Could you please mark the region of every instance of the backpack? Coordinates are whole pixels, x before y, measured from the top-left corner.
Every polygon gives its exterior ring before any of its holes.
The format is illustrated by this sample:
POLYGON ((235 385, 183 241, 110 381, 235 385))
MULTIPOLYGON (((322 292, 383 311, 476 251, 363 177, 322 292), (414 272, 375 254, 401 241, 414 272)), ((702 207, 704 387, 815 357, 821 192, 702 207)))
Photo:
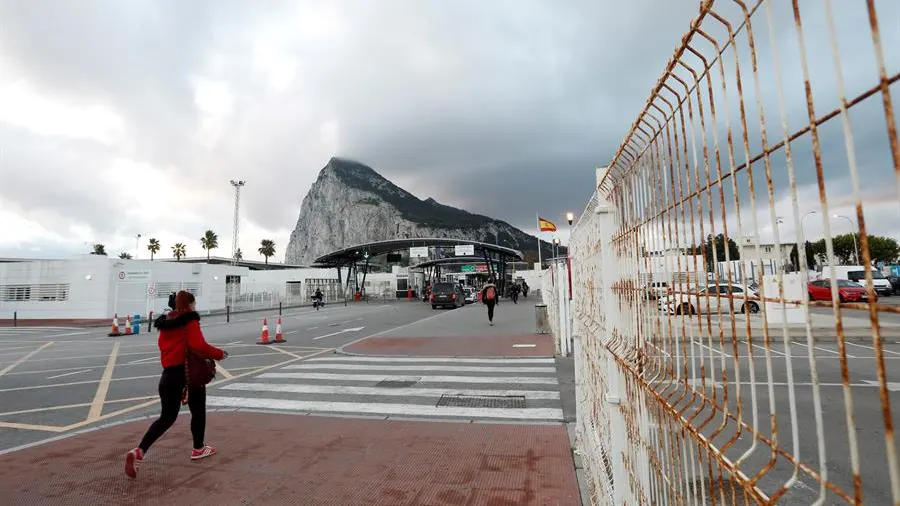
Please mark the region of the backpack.
POLYGON ((495 291, 494 287, 488 287, 485 294, 485 299, 489 301, 493 301, 495 298, 495 291))

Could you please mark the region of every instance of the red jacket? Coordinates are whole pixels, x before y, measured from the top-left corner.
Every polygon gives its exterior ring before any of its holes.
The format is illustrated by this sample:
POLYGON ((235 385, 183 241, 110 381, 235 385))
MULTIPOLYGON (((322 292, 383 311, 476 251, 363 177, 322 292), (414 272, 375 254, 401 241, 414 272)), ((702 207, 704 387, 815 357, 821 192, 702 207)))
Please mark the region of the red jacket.
POLYGON ((207 343, 203 335, 200 325, 200 315, 194 311, 181 314, 171 312, 166 315, 157 318, 154 324, 160 331, 158 341, 161 357, 161 363, 164 368, 185 364, 187 345, 195 353, 205 358, 221 361, 224 357, 224 351, 207 343))

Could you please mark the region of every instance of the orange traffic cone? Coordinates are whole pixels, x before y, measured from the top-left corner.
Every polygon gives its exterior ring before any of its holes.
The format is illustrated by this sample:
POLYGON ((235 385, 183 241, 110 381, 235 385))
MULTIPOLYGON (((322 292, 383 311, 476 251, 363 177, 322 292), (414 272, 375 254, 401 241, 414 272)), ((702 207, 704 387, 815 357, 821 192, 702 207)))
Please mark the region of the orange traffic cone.
POLYGON ((260 338, 257 342, 257 344, 267 345, 272 343, 269 339, 269 333, 267 324, 267 320, 264 318, 263 322, 262 331, 260 338))
POLYGON ((274 343, 285 343, 286 341, 283 336, 282 325, 282 320, 280 316, 277 321, 275 336, 274 343))
POLYGON ((126 320, 126 326, 125 328, 124 335, 131 335, 132 333, 132 317, 129 315, 126 320))
POLYGON ((122 335, 119 329, 117 312, 114 316, 112 323, 112 327, 111 332, 107 335, 111 337, 122 335))

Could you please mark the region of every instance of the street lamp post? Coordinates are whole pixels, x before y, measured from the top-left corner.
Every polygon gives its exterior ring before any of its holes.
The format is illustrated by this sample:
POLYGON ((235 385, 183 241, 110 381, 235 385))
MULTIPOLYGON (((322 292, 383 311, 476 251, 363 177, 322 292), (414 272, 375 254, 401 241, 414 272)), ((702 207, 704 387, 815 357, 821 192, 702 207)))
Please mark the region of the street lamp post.
POLYGON ((859 265, 859 253, 856 236, 857 235, 852 221, 849 217, 842 215, 838 215, 836 214, 832 216, 835 218, 842 218, 846 220, 850 224, 851 230, 851 234, 853 238, 854 244, 854 258, 855 264, 859 265))
POLYGON ((135 257, 133 258, 137 259, 138 258, 139 248, 139 241, 142 236, 142 234, 138 233, 136 236, 136 244, 135 257))

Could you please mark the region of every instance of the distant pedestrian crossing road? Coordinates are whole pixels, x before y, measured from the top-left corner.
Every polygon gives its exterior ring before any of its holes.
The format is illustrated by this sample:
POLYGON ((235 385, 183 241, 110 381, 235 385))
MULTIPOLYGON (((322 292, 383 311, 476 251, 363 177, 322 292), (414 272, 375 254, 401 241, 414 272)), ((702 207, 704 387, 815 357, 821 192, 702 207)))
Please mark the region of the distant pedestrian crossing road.
POLYGON ((209 407, 253 409, 305 413, 374 416, 389 418, 426 418, 483 421, 563 422, 556 368, 554 358, 505 358, 385 357, 332 355, 308 360, 224 386, 206 399, 209 407))

